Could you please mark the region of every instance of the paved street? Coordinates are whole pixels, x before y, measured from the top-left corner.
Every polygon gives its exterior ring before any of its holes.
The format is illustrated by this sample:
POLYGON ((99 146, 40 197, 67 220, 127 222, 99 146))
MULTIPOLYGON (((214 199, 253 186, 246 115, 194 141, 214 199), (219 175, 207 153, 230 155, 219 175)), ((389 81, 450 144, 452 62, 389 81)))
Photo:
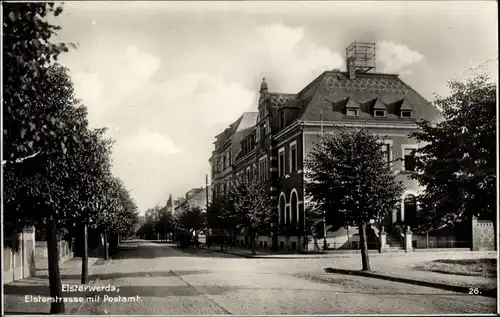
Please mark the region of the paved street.
MULTIPOLYGON (((332 265, 333 261, 345 261, 345 265, 357 266, 361 259, 248 259, 204 250, 192 249, 182 251, 171 245, 137 240, 125 243, 120 252, 109 264, 106 273, 101 274, 99 285, 110 284, 118 288, 118 292, 100 292, 101 298, 105 296, 139 298, 139 302, 85 302, 76 313, 83 314, 290 314, 344 314, 379 313, 383 314, 418 313, 432 314, 445 313, 492 313, 496 311, 496 300, 492 298, 455 293, 435 289, 360 277, 329 274, 324 273, 323 268, 332 265)), ((372 266, 383 260, 373 258, 372 266)))

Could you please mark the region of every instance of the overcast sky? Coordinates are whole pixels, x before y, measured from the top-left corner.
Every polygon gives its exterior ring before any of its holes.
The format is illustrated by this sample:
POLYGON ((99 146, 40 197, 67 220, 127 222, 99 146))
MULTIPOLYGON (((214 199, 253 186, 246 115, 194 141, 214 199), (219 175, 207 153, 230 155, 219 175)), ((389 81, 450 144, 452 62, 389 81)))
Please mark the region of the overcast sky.
MULTIPOLYGON (((377 71, 395 72, 431 101, 433 93, 447 94, 446 81, 456 76, 463 77, 468 69, 497 56, 497 7, 495 1, 377 2, 209 2, 82 2, 65 2, 65 12, 55 20, 63 28, 59 33, 58 40, 78 43, 78 49, 61 57, 60 61, 71 70, 77 95, 89 109, 91 127, 109 127, 111 137, 116 140, 113 156, 115 174, 123 179, 135 198, 141 211, 166 202, 170 193, 176 198, 192 188, 204 185, 215 135, 246 111, 256 111, 258 92, 262 77, 266 77, 271 92, 296 93, 324 70, 344 67, 345 47, 353 41, 377 42, 377 71)), ((497 77, 497 61, 485 63, 481 69, 497 77)))

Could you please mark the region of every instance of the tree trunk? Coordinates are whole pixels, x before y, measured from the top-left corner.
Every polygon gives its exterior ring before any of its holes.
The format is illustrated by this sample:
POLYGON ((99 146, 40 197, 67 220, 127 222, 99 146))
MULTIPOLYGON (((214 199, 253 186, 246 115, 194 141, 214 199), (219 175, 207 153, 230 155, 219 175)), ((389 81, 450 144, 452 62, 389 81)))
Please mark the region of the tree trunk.
POLYGON ((273 251, 277 251, 279 250, 278 241, 278 227, 276 223, 273 225, 272 232, 272 249, 273 251))
POLYGON ((256 255, 255 246, 256 234, 253 232, 251 232, 251 237, 250 235, 251 241, 251 245, 252 255, 256 255))
POLYGON ((62 286, 60 277, 59 258, 59 254, 57 236, 56 219, 52 216, 47 222, 46 231, 46 235, 48 255, 49 286, 51 299, 52 298, 58 299, 51 303, 50 314, 65 314, 65 306, 62 300, 63 295, 62 292, 62 286))
POLYGON ((108 242, 107 231, 104 231, 103 237, 104 243, 104 260, 108 260, 109 259, 108 246, 108 242))
POLYGON ((426 236, 426 249, 430 248, 429 247, 429 234, 427 231, 426 236))
POLYGON ((361 248, 362 267, 362 271, 371 271, 370 267, 368 253, 367 240, 366 227, 366 223, 362 223, 359 227, 359 232, 361 248))
POLYGON ((87 284, 88 282, 88 229, 87 224, 84 224, 83 231, 83 239, 82 244, 83 242, 82 259, 82 264, 81 283, 83 284, 87 284))
POLYGON ((221 247, 221 251, 225 250, 224 249, 224 240, 223 229, 221 229, 220 232, 221 247))

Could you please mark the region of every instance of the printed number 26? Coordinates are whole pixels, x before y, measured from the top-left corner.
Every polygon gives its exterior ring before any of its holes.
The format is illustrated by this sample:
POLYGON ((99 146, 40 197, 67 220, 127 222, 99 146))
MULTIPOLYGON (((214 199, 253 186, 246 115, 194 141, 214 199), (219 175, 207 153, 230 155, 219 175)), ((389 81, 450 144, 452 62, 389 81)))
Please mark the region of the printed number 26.
POLYGON ((478 288, 469 288, 469 295, 476 295, 480 294, 480 292, 478 288))

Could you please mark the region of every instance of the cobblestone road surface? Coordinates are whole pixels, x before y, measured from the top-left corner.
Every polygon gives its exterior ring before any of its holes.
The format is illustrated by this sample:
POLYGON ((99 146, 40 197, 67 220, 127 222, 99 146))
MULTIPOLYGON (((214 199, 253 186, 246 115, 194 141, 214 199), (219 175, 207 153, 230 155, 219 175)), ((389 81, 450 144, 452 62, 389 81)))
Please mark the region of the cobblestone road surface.
MULTIPOLYGON (((101 274, 99 285, 110 284, 118 288, 119 292, 94 292, 101 297, 101 302, 87 302, 80 307, 78 314, 295 314, 384 314, 492 313, 496 312, 496 299, 455 293, 436 289, 360 277, 327 274, 322 271, 324 267, 331 266, 333 259, 247 259, 205 250, 191 249, 182 251, 171 245, 142 241, 126 242, 119 254, 109 264, 106 273, 101 274), (129 302, 109 302, 109 297, 129 298, 129 302), (103 301, 104 295, 108 295, 108 302, 103 301)), ((354 267, 361 260, 353 258, 334 261, 352 261, 354 267)))

